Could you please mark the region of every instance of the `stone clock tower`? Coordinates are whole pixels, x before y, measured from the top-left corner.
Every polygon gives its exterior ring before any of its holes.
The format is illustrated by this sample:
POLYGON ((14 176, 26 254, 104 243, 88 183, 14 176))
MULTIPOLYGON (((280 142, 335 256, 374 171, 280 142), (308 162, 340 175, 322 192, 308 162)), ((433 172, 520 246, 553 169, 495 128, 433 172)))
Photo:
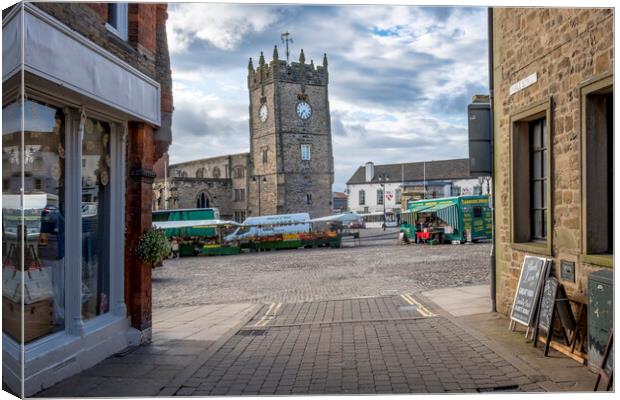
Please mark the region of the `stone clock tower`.
POLYGON ((278 58, 278 52, 275 46, 272 61, 266 64, 262 52, 256 70, 250 58, 248 69, 250 143, 250 161, 248 181, 248 216, 308 212, 313 218, 331 214, 332 188, 334 174, 328 91, 327 58, 324 54, 322 66, 315 66, 313 60, 307 63, 302 49, 298 62, 288 63, 278 58))

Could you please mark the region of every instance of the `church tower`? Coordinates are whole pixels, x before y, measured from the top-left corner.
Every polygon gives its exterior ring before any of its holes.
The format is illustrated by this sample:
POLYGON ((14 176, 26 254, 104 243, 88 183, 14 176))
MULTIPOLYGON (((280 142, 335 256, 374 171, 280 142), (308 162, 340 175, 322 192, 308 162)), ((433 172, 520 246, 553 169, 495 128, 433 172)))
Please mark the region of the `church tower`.
POLYGON ((316 66, 312 60, 307 63, 302 49, 297 63, 279 59, 277 47, 275 46, 271 63, 266 63, 262 52, 256 69, 250 59, 248 69, 250 144, 250 173, 248 185, 248 216, 309 212, 312 218, 331 214, 332 188, 334 173, 328 90, 328 79, 327 56, 323 55, 323 66, 316 66))

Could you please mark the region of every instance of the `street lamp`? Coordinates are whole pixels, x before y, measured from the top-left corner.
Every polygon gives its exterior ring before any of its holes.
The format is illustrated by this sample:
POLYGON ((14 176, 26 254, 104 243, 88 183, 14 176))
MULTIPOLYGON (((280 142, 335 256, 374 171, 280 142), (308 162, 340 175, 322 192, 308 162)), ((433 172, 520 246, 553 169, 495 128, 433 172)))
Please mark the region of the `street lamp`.
POLYGON ((378 179, 380 183, 380 185, 382 189, 382 193, 383 213, 383 225, 382 227, 385 232, 386 226, 386 212, 385 191, 385 183, 389 181, 389 177, 387 174, 383 173, 378 175, 378 179))

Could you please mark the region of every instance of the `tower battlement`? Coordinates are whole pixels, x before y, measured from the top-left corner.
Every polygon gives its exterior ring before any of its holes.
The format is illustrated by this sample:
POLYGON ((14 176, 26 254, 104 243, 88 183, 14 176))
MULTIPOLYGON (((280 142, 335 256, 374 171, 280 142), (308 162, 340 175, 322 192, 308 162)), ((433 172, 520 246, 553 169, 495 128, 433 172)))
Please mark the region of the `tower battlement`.
POLYGON ((280 60, 278 56, 277 45, 274 49, 272 61, 266 63, 262 51, 259 58, 258 65, 255 69, 253 61, 250 57, 248 65, 248 89, 255 89, 263 85, 275 82, 274 81, 305 84, 310 85, 326 86, 328 82, 327 56, 324 53, 323 60, 323 65, 315 65, 313 60, 306 64, 303 48, 301 51, 298 62, 291 62, 289 63, 285 60, 280 60))

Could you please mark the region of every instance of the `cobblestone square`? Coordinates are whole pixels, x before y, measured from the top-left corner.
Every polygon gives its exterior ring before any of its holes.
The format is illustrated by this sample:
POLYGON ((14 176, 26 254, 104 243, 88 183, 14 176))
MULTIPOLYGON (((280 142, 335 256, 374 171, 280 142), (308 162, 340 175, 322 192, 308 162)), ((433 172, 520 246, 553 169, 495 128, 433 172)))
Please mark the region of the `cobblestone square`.
POLYGON ((286 250, 216 257, 191 257, 165 260, 163 267, 156 268, 153 272, 153 308, 208 304, 252 302, 257 303, 281 302, 285 303, 409 293, 438 288, 485 284, 489 282, 489 262, 490 244, 482 243, 474 244, 430 246, 426 245, 402 245, 397 243, 397 230, 366 229, 361 231, 362 237, 359 245, 353 246, 351 239, 342 243, 345 247, 338 249, 327 248, 286 250))

